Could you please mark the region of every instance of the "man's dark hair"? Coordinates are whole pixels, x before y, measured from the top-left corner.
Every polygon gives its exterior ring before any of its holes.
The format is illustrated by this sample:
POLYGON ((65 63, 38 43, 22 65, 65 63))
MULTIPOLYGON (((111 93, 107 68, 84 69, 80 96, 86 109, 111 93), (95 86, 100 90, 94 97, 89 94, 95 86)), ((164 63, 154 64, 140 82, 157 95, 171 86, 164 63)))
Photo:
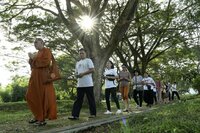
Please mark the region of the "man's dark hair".
POLYGON ((87 51, 83 48, 81 48, 81 50, 80 48, 78 52, 82 51, 86 52, 87 51))

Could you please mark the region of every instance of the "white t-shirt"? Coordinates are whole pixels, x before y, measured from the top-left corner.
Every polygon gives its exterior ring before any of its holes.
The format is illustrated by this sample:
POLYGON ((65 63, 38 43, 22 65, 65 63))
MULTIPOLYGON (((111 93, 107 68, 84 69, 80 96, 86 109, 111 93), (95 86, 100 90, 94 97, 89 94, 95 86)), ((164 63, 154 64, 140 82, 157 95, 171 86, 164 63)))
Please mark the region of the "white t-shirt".
MULTIPOLYGON (((146 83, 151 86, 151 90, 153 90, 153 89, 156 85, 154 80, 150 77, 145 77, 147 78, 143 78, 143 82, 146 83)), ((142 86, 144 87, 144 90, 148 90, 147 86, 146 85, 142 86)))
MULTIPOLYGON (((107 79, 105 79, 105 87, 106 89, 116 87, 117 85, 117 84, 116 80, 112 81, 111 81, 107 79)), ((109 75, 111 75, 118 76, 117 72, 113 69, 105 69, 104 76, 109 75)))
MULTIPOLYGON (((84 59, 83 59, 77 62, 76 65, 75 73, 78 74, 82 73, 89 70, 90 68, 94 68, 94 65, 91 59, 87 58, 86 58, 84 59)), ((93 84, 92 73, 88 74, 83 76, 84 77, 78 78, 77 88, 78 87, 88 87, 93 86, 93 84)))
POLYGON ((172 84, 171 89, 173 91, 177 91, 176 88, 176 84, 172 84))

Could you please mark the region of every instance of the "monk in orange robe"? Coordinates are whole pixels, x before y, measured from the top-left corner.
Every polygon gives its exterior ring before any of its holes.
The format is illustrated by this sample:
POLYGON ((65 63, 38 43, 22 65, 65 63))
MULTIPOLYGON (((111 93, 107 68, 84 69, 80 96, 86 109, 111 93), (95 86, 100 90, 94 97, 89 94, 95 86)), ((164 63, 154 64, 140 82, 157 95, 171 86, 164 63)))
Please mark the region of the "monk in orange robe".
POLYGON ((56 119, 57 117, 57 109, 55 91, 52 82, 48 83, 45 83, 45 75, 49 68, 52 58, 51 60, 52 56, 50 49, 44 47, 44 41, 40 38, 36 38, 35 43, 34 41, 35 48, 39 51, 35 54, 29 53, 30 60, 29 61, 31 68, 31 76, 29 82, 28 89, 26 94, 26 98, 28 105, 34 116, 34 118, 29 121, 29 123, 33 123, 36 125, 41 126, 46 124, 45 119, 46 117, 50 120, 56 119))

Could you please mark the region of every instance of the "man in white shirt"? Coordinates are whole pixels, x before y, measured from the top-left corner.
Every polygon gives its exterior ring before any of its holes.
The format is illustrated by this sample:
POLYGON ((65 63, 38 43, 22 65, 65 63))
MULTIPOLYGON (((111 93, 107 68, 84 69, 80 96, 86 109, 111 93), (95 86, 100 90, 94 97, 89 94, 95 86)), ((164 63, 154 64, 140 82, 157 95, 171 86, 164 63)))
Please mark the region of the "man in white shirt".
POLYGON ((80 49, 79 51, 80 59, 81 60, 76 63, 76 67, 75 72, 78 79, 77 88, 77 98, 75 102, 74 103, 72 111, 72 116, 68 117, 68 119, 75 120, 79 119, 79 116, 83 101, 84 95, 85 93, 86 95, 88 100, 90 112, 90 114, 89 118, 97 117, 96 116, 96 106, 94 96, 93 87, 93 83, 92 74, 94 71, 94 66, 92 60, 88 58, 86 58, 86 52, 84 49, 80 49))
POLYGON ((174 82, 171 87, 172 93, 172 100, 174 100, 174 95, 176 95, 179 101, 180 99, 178 92, 176 88, 177 88, 176 82, 174 82))

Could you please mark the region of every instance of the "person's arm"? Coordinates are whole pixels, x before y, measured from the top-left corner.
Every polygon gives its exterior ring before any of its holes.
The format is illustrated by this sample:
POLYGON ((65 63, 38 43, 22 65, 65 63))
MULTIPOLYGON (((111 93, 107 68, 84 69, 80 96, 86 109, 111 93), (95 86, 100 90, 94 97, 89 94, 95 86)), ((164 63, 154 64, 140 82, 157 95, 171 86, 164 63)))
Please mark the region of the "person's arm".
POLYGON ((131 80, 131 75, 128 71, 128 77, 124 79, 127 80, 129 83, 131 80))
POLYGON ((107 78, 112 79, 118 79, 120 77, 116 76, 105 76, 105 78, 106 78, 109 79, 107 78))
POLYGON ((112 74, 109 74, 112 76, 106 75, 105 74, 105 78, 108 79, 113 79, 114 80, 119 78, 118 74, 117 73, 113 68, 112 70, 112 74))
POLYGON ((151 83, 149 83, 155 87, 156 85, 155 80, 154 82, 153 78, 151 78, 151 83))
POLYGON ((94 68, 89 68, 89 70, 79 74, 79 75, 77 76, 82 77, 86 75, 94 72, 94 68))
POLYGON ((88 70, 87 71, 80 73, 79 73, 78 77, 80 77, 80 78, 86 75, 93 73, 95 69, 94 70, 94 65, 91 59, 89 59, 87 60, 88 70))
POLYGON ((121 74, 121 70, 118 75, 118 81, 120 82, 125 79, 124 77, 120 76, 121 74))

